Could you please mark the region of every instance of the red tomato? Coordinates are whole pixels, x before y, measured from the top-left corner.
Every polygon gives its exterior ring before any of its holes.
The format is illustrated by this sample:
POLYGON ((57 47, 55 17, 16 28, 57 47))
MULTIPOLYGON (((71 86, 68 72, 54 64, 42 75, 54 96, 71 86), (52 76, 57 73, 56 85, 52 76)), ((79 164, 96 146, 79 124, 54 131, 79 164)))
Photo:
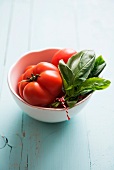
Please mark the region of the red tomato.
POLYGON ((49 70, 51 70, 59 72, 58 68, 56 68, 53 64, 46 62, 41 62, 39 63, 38 63, 34 69, 34 74, 39 74, 44 71, 49 70))
POLYGON ((34 75, 34 68, 36 67, 32 68, 31 68, 26 71, 25 72, 23 75, 23 79, 25 80, 31 77, 32 75, 33 73, 34 75))
POLYGON ((23 94, 25 100, 32 105, 41 106, 46 106, 48 104, 52 103, 54 99, 54 98, 50 92, 48 91, 42 86, 38 83, 36 82, 31 82, 27 84, 24 89, 23 94))
POLYGON ((62 83, 62 80, 60 75, 58 71, 46 70, 47 71, 43 71, 40 75, 40 76, 37 80, 37 82, 42 86, 46 88, 44 89, 48 89, 46 90, 51 92, 52 93, 50 94, 57 97, 60 92, 61 92, 62 86, 61 87, 62 83))
POLYGON ((23 95, 23 91, 25 87, 28 83, 28 82, 23 80, 23 82, 22 80, 19 84, 19 93, 22 98, 24 98, 23 95))
POLYGON ((34 68, 36 66, 34 65, 29 65, 31 66, 27 66, 25 69, 25 71, 26 71, 31 68, 34 68))
POLYGON ((18 87, 19 89, 19 85, 22 80, 23 80, 23 75, 25 74, 23 74, 19 77, 18 82, 18 87))
POLYGON ((62 79, 59 72, 58 68, 53 65, 53 64, 46 62, 43 62, 39 63, 35 66, 31 68, 27 69, 23 75, 23 79, 19 84, 19 92, 20 96, 30 104, 32 105, 39 106, 45 106, 52 103, 59 94, 61 92, 62 86, 62 79))
POLYGON ((62 49, 56 52, 53 57, 51 63, 57 67, 58 67, 59 61, 59 60, 63 59, 66 64, 68 60, 71 56, 72 56, 77 53, 75 50, 69 48, 65 48, 63 49, 62 49))
MULTIPOLYGON (((29 74, 30 71, 28 71, 25 76, 24 73, 20 76, 18 80, 18 84, 24 79, 28 78, 26 77, 31 77, 31 73, 29 74)), ((34 68, 35 66, 36 65, 31 65, 26 67, 24 72, 25 72, 31 68, 34 68)))

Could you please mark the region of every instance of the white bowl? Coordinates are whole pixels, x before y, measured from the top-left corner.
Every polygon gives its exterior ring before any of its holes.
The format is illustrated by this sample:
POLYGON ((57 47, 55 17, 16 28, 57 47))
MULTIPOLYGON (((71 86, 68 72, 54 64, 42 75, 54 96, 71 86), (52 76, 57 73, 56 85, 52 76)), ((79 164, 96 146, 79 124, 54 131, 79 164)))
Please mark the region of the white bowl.
MULTIPOLYGON (((43 107, 33 106, 29 104, 21 98, 18 94, 17 83, 18 79, 23 72, 26 67, 30 65, 40 63, 38 62, 45 61, 50 62, 53 56, 59 49, 46 49, 39 51, 35 51, 29 52, 23 55, 10 69, 8 73, 8 82, 9 88, 12 94, 14 99, 20 108, 27 114, 31 117, 37 120, 45 122, 53 123, 57 122, 61 122, 67 120, 67 117, 66 112, 64 108, 49 108, 43 107)), ((88 95, 88 96, 76 104, 73 108, 69 108, 68 111, 70 119, 71 118, 81 111, 87 103, 91 95, 88 95)))

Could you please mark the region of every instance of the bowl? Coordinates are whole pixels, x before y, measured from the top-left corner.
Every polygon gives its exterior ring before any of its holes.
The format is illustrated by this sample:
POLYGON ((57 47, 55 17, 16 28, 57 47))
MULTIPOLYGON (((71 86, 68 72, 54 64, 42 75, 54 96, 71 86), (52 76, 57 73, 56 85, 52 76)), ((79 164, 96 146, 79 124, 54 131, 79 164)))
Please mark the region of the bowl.
MULTIPOLYGON (((12 65, 8 73, 8 85, 12 95, 14 99, 17 104, 24 112, 25 113, 31 117, 37 120, 45 122, 52 123, 60 122, 68 120, 66 113, 66 110, 63 108, 49 108, 43 107, 33 106, 29 104, 20 97, 18 93, 17 84, 18 80, 20 76, 24 71, 24 70, 27 66, 36 64, 42 61, 50 62, 53 56, 59 49, 42 49, 44 50, 36 51, 31 51, 23 55, 19 59, 16 63, 12 65)), ((70 108, 68 108, 68 113, 70 118, 71 118, 81 111, 87 103, 88 102, 91 95, 88 95, 88 96, 76 104, 75 105, 74 107, 70 108)))

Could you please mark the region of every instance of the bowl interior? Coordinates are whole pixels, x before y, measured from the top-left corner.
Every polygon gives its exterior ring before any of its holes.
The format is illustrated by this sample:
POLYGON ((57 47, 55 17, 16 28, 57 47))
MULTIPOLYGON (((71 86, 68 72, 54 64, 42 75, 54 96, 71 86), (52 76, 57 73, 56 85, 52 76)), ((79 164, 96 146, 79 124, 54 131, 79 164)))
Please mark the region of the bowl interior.
MULTIPOLYGON (((51 122, 49 123, 59 122, 67 120, 66 111, 65 113, 65 108, 46 108, 37 106, 33 106, 29 104, 20 97, 18 93, 18 88, 17 83, 19 78, 24 71, 26 67, 30 65, 34 65, 44 61, 51 62, 53 55, 60 49, 44 49, 46 50, 37 51, 33 51, 26 54, 21 57, 10 69, 8 73, 8 82, 9 88, 15 100, 22 110, 30 116, 32 116, 31 117, 44 122, 51 122)), ((70 117, 74 116, 77 113, 84 107, 88 100, 87 99, 91 96, 89 95, 79 102, 74 105, 77 107, 69 108, 68 107, 70 117)))
POLYGON ((28 53, 21 57, 11 68, 8 75, 8 83, 11 91, 17 96, 18 94, 17 83, 19 78, 24 71, 27 66, 36 64, 43 61, 50 62, 53 56, 59 49, 46 49, 46 50, 31 52, 28 53))

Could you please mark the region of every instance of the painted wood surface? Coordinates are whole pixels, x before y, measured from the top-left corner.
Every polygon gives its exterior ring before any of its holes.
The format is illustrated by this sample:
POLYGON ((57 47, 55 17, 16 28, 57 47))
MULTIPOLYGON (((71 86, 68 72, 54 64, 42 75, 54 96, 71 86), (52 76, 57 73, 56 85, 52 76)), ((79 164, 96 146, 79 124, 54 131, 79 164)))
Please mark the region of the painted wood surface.
POLYGON ((113 101, 114 65, 114 54, 113 50, 114 42, 114 0, 95 0, 97 1, 89 0, 84 1, 82 0, 47 0, 0 0, 0 70, 1 74, 0 79, 0 170, 114 170, 114 106, 113 101), (70 47, 76 49, 77 51, 85 49, 94 49, 97 54, 102 54, 106 60, 107 66, 103 73, 106 78, 112 81, 110 88, 100 92, 95 93, 86 107, 75 117, 69 121, 53 124, 43 123, 35 120, 29 117, 17 106, 10 93, 7 83, 7 74, 11 65, 24 53, 30 50, 42 49, 50 47, 70 47))

